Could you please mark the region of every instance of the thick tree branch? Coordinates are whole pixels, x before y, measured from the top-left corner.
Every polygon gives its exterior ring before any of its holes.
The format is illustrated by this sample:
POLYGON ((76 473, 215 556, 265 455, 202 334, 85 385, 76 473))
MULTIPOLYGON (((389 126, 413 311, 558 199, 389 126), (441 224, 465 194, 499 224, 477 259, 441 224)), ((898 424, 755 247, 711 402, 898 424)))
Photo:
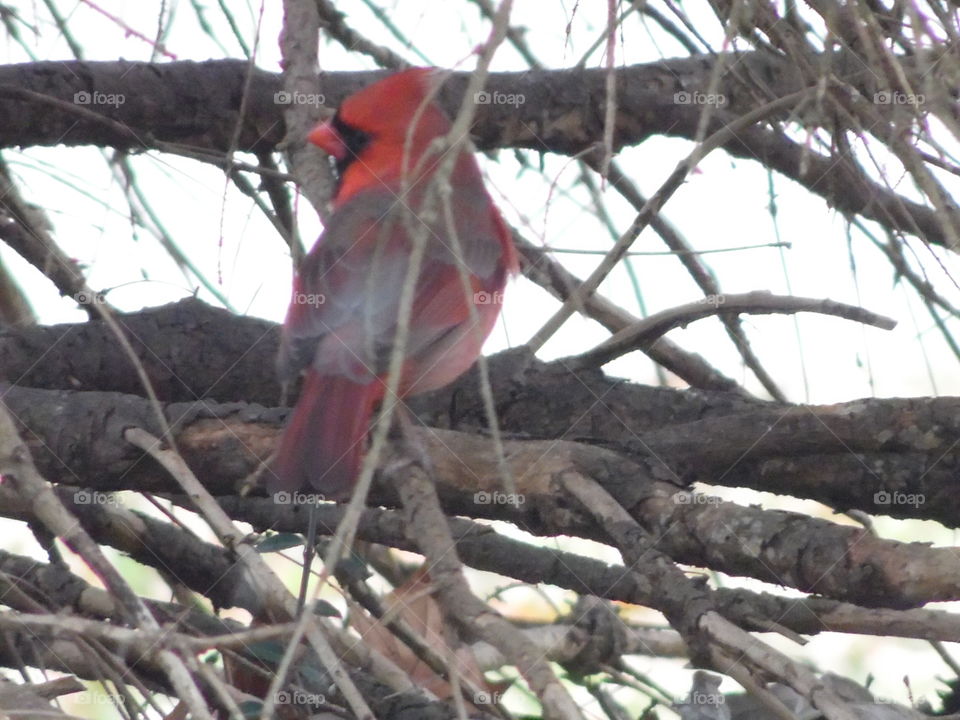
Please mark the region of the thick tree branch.
MULTIPOLYGON (((881 540, 863 531, 796 514, 741 506, 677 490, 677 473, 703 472, 740 441, 736 430, 714 443, 711 436, 740 424, 735 416, 716 420, 717 431, 676 446, 679 455, 671 456, 668 430, 638 436, 661 444, 655 455, 625 454, 563 439, 505 442, 510 470, 524 499, 518 510, 498 503, 499 471, 487 439, 475 435, 427 428, 415 431, 435 469, 447 512, 513 521, 529 532, 545 535, 574 535, 603 541, 603 529, 566 507, 552 487, 557 474, 574 469, 602 484, 644 528, 659 538, 660 549, 681 563, 709 567, 733 575, 746 575, 859 604, 900 607, 960 598, 960 579, 951 550, 881 540)), ((50 478, 103 490, 118 488, 178 492, 163 472, 123 442, 125 428, 155 423, 146 400, 126 396, 92 393, 68 393, 11 388, 5 398, 29 437, 38 462, 50 478)), ((273 450, 283 414, 241 404, 196 404, 167 405, 165 409, 177 430, 177 444, 194 471, 214 494, 228 494, 273 450)), ((870 436, 909 442, 917 434, 931 444, 930 458, 944 459, 944 450, 922 426, 957 421, 956 400, 940 400, 926 416, 918 402, 877 401, 823 409, 819 413, 807 408, 782 412, 774 440, 781 435, 789 453, 806 447, 815 452, 857 427, 857 412, 867 412, 860 424, 871 430, 870 436), (899 428, 909 416, 912 428, 899 428), (870 427, 870 409, 877 416, 870 427)), ((955 510, 920 503, 906 507, 916 515, 957 514, 955 510)), ((776 426, 777 420, 762 413, 746 414, 743 427, 776 426)), ((891 505, 879 506, 871 494, 859 500, 874 512, 888 512, 891 505)), ((703 421, 678 426, 678 438, 688 429, 699 436, 705 426, 703 421)), ((376 502, 396 502, 388 488, 382 488, 372 496, 376 502)), ((777 443, 755 442, 762 456, 776 453, 777 443)), ((956 501, 953 481, 943 488, 944 505, 956 501)), ((390 453, 381 467, 390 467, 390 453)))
MULTIPOLYGON (((248 63, 236 60, 153 64, 120 62, 33 63, 0 67, 0 124, 0 147, 43 145, 98 145, 133 151, 180 146, 187 155, 205 154, 220 163, 236 137, 238 150, 259 153, 275 149, 285 136, 281 112, 284 106, 273 99, 281 90, 280 77, 258 69, 247 79, 248 63), (122 103, 96 105, 105 121, 96 122, 78 92, 124 98, 122 103), (243 96, 249 92, 243 118, 238 116, 243 96), (48 103, 39 99, 37 94, 52 98, 48 103)), ((578 69, 492 74, 489 89, 524 98, 524 103, 479 105, 473 134, 480 149, 515 147, 575 155, 603 138, 603 118, 591 108, 605 107, 605 71, 578 69)), ((723 146, 735 156, 758 160, 802 184, 842 212, 863 215, 899 232, 921 234, 928 242, 950 246, 935 210, 915 202, 864 176, 852 164, 816 154, 777 131, 755 126, 738 133, 723 146)), ((714 60, 695 56, 617 70, 616 148, 638 144, 652 135, 663 134, 694 139, 697 135, 702 110, 697 104, 676 102, 677 93, 708 92, 714 60)), ((803 87, 797 70, 790 62, 767 53, 738 54, 733 70, 721 76, 718 89, 729 101, 729 108, 713 113, 708 132, 716 131, 756 104, 757 89, 742 78, 764 78, 764 99, 788 95, 803 87)), ((325 73, 316 87, 329 108, 382 73, 325 73)), ((469 75, 454 74, 439 98, 454 115, 469 75)), ((866 96, 873 96, 875 81, 864 72, 836 67, 838 75, 866 96)))
MULTIPOLYGON (((490 358, 490 370, 499 420, 505 432, 522 437, 580 439, 607 444, 641 460, 655 452, 684 483, 700 482, 750 487, 819 500, 836 508, 938 520, 951 525, 960 514, 960 499, 953 490, 958 465, 955 441, 960 435, 953 399, 864 400, 839 406, 805 408, 751 400, 732 393, 680 391, 624 383, 595 371, 572 373, 561 364, 544 364, 512 352, 490 358), (695 463, 684 459, 693 447, 695 463)), ((189 300, 119 317, 162 401, 188 401, 169 412, 185 413, 185 421, 237 414, 266 422, 279 422, 283 413, 244 405, 192 405, 188 402, 211 397, 223 401, 249 398, 270 407, 281 393, 271 368, 278 336, 275 324, 238 316, 189 300)), ((101 321, 0 332, 0 363, 11 382, 39 388, 96 390, 129 394, 141 392, 137 377, 101 321)), ((112 449, 90 450, 84 458, 73 458, 77 448, 88 441, 90 413, 103 413, 112 403, 124 408, 133 397, 74 396, 70 406, 89 408, 65 422, 55 404, 46 414, 38 403, 54 402, 54 394, 28 408, 38 427, 57 428, 50 448, 91 481, 100 472, 103 483, 127 471, 112 449), (87 465, 89 457, 110 460, 102 469, 87 465)), ((410 406, 422 422, 433 427, 481 431, 487 422, 475 375, 472 371, 448 388, 412 400, 410 406)), ((236 475, 236 455, 207 463, 211 479, 236 475)), ((241 434, 257 453, 269 453, 269 438, 244 429, 241 434)), ((62 474, 62 466, 49 465, 44 472, 62 474)), ((239 443, 226 434, 215 442, 239 443)), ((95 449, 102 438, 90 438, 95 449)))

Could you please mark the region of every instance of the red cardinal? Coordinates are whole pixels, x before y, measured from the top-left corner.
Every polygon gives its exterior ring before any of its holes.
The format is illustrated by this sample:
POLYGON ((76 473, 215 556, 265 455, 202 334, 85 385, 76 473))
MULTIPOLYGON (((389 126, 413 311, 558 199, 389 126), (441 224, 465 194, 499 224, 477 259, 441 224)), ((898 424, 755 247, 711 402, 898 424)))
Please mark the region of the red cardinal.
POLYGON ((361 465, 371 418, 385 394, 388 368, 398 326, 398 308, 412 248, 411 236, 426 229, 426 247, 416 282, 399 387, 400 398, 443 387, 472 366, 497 318, 505 282, 517 267, 516 253, 505 225, 484 186, 473 153, 462 149, 446 182, 452 214, 436 199, 426 202, 427 215, 419 216, 442 158, 430 144, 450 131, 451 123, 437 104, 428 99, 443 77, 434 70, 419 68, 399 72, 346 98, 332 120, 316 127, 307 138, 335 158, 339 181, 326 229, 299 268, 284 328, 279 363, 282 379, 289 380, 306 367, 301 396, 281 441, 268 484, 272 492, 311 486, 328 499, 343 499, 353 487, 361 465), (470 292, 465 292, 461 272, 469 278, 470 292))

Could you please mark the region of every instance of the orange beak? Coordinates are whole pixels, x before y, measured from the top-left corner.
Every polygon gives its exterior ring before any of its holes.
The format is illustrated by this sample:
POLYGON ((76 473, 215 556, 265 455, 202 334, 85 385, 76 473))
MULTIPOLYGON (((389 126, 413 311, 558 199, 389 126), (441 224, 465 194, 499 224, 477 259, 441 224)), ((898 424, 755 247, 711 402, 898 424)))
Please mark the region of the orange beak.
POLYGON ((337 160, 341 160, 345 158, 348 152, 346 144, 343 139, 333 126, 332 121, 329 121, 318 124, 307 136, 308 141, 322 149, 337 160))

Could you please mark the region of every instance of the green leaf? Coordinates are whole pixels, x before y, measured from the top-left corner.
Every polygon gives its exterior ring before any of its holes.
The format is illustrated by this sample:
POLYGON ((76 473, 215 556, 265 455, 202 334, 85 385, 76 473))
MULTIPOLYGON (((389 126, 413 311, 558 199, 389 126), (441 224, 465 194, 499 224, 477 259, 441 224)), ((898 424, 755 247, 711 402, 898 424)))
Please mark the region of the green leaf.
POLYGON ((313 608, 314 614, 326 617, 341 617, 341 614, 337 608, 327 601, 321 599, 316 601, 313 608))
POLYGON ((263 553, 278 552, 289 548, 303 546, 304 540, 301 535, 290 533, 276 533, 268 536, 259 542, 254 546, 258 553, 263 553))

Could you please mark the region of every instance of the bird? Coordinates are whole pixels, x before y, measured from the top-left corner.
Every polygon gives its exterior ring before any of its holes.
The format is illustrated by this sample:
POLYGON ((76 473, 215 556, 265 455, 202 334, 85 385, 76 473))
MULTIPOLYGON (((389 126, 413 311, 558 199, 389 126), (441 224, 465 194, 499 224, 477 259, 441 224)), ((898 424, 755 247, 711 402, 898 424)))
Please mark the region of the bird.
POLYGON ((282 330, 278 366, 281 381, 287 384, 303 373, 302 390, 270 466, 266 484, 271 492, 313 489, 327 501, 348 499, 359 475, 373 417, 387 390, 388 369, 399 325, 398 310, 416 238, 424 238, 422 261, 416 276, 397 392, 400 400, 450 384, 474 364, 500 313, 505 285, 519 267, 510 232, 486 188, 473 150, 461 144, 448 175, 435 182, 445 156, 434 141, 450 133, 451 121, 433 97, 445 78, 441 70, 417 67, 395 73, 345 98, 331 119, 312 128, 306 139, 330 154, 337 181, 324 231, 296 270, 291 301, 282 330), (444 200, 436 194, 441 182, 444 200))

